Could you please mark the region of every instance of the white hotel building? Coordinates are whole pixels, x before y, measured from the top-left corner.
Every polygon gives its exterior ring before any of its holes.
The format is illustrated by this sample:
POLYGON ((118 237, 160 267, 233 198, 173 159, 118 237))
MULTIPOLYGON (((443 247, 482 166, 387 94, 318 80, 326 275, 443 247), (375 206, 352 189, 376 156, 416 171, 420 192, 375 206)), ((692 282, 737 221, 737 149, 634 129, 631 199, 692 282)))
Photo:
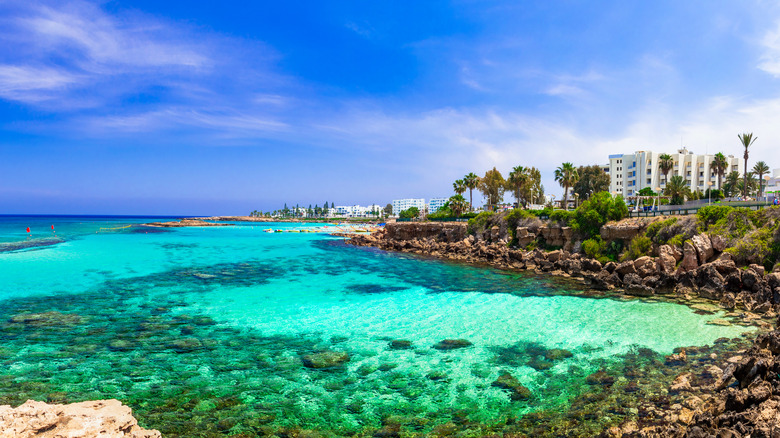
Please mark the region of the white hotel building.
MULTIPOLYGON (((659 156, 664 153, 645 151, 638 151, 632 154, 618 154, 609 156, 609 165, 601 166, 610 176, 610 192, 624 196, 633 196, 644 187, 650 187, 654 192, 659 187, 663 189, 666 182, 659 166, 659 156)), ((695 154, 683 148, 671 155, 675 164, 668 174, 669 180, 672 176, 681 175, 691 190, 704 192, 709 187, 707 181, 712 182, 712 189, 719 189, 717 173, 711 166, 715 154, 695 154)), ((728 167, 725 171, 721 180, 721 184, 725 183, 725 176, 736 170, 741 176, 745 159, 727 155, 728 167)))
POLYGON ((426 207, 425 198, 409 198, 407 199, 392 200, 393 214, 394 216, 398 216, 400 212, 408 209, 412 207, 417 207, 420 212, 424 212, 426 207))

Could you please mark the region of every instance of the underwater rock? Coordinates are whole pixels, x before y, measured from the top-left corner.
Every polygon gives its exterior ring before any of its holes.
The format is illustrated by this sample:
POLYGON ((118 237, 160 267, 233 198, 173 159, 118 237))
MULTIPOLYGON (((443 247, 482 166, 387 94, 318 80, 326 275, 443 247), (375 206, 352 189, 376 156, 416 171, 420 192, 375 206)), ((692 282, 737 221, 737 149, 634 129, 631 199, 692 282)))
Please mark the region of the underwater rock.
POLYGON ((323 352, 305 355, 302 358, 303 365, 308 368, 319 369, 323 369, 336 367, 342 365, 350 360, 349 354, 345 352, 331 351, 325 351, 323 352))
POLYGON ((147 430, 140 427, 128 406, 123 406, 119 400, 107 400, 89 401, 64 405, 56 404, 52 405, 42 402, 30 400, 15 409, 8 405, 0 406, 0 437, 6 438, 59 437, 98 437, 161 438, 161 433, 156 430, 147 430))
POLYGON ((518 379, 517 379, 509 373, 505 372, 498 377, 492 384, 492 386, 511 391, 510 392, 510 397, 512 401, 525 400, 531 397, 531 391, 526 387, 520 383, 518 379))
POLYGON ((563 349, 559 349, 555 348, 548 350, 545 354, 545 358, 551 361, 555 361, 567 358, 574 356, 569 350, 563 349))
POLYGON ((114 351, 129 351, 134 350, 135 346, 132 342, 125 340, 115 340, 110 342, 108 348, 114 351))
POLYGON ((408 340, 402 340, 398 339, 396 340, 392 340, 389 344, 389 348, 392 350, 398 350, 411 349, 412 347, 412 342, 408 340))
POLYGON ((555 365, 551 362, 540 357, 534 357, 525 364, 539 371, 543 371, 551 368, 555 365))
POLYGON ((167 344, 166 347, 174 350, 179 353, 183 353, 195 351, 200 349, 204 346, 198 339, 194 338, 183 338, 174 340, 167 344))
POLYGON ((17 324, 22 324, 35 327, 54 326, 68 326, 77 325, 83 322, 83 318, 81 316, 74 314, 68 314, 55 311, 48 311, 50 312, 34 313, 29 313, 16 315, 10 318, 9 322, 17 324))
POLYGON ((471 342, 465 339, 445 339, 432 346, 434 349, 447 351, 469 347, 473 345, 471 342))
POLYGON ((586 382, 591 385, 599 385, 610 386, 614 384, 615 378, 606 373, 604 370, 600 370, 587 376, 586 382))

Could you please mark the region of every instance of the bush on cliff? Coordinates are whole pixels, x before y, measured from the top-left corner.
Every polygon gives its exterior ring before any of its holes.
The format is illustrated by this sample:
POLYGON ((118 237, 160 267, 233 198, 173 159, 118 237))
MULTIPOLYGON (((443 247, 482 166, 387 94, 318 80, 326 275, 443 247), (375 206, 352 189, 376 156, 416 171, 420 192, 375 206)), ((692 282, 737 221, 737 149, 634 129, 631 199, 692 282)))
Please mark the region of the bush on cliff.
POLYGON ((638 259, 638 258, 643 256, 648 255, 652 247, 652 242, 650 238, 646 236, 639 235, 633 238, 629 244, 628 248, 621 257, 621 261, 632 260, 638 259))
POLYGON ((401 211, 399 214, 400 219, 401 218, 410 219, 417 218, 419 215, 419 209, 416 207, 410 207, 409 209, 401 211))
POLYGON ((657 240, 660 231, 675 224, 679 218, 673 217, 668 219, 654 222, 647 226, 645 233, 645 235, 655 243, 662 243, 657 240))
POLYGON ((495 213, 490 211, 486 211, 479 214, 473 218, 469 219, 468 224, 467 230, 469 234, 474 234, 478 231, 485 229, 488 223, 495 213))
POLYGON ((611 261, 616 261, 618 255, 622 250, 622 242, 618 240, 613 241, 609 243, 601 239, 600 235, 586 240, 582 244, 582 252, 586 254, 589 257, 597 260, 602 263, 607 263, 611 261))
POLYGON ((651 239, 656 243, 660 245, 666 244, 673 245, 682 246, 685 241, 690 239, 696 234, 698 229, 698 219, 692 215, 679 218, 670 218, 659 223, 657 231, 654 229, 655 234, 651 239))
POLYGON ((525 219, 536 219, 537 217, 528 210, 520 209, 513 209, 504 216, 504 220, 507 222, 507 231, 510 237, 509 245, 514 246, 517 244, 516 229, 525 219))
POLYGON ((575 210, 574 218, 571 222, 571 226, 579 233, 585 237, 592 238, 598 236, 600 232, 600 228, 609 221, 618 221, 628 216, 628 210, 626 204, 621 196, 613 197, 609 192, 601 192, 594 195, 575 210))
POLYGON ((707 231, 708 228, 724 218, 734 209, 728 206, 705 206, 698 210, 697 217, 699 220, 702 231, 707 231))

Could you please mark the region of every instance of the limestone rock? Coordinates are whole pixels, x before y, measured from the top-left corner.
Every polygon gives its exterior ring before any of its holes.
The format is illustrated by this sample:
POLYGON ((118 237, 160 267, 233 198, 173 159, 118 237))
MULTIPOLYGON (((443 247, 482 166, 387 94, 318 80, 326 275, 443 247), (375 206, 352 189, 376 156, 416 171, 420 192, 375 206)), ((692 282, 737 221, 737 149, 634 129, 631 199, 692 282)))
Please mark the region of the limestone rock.
POLYGON ((117 399, 90 401, 65 405, 50 404, 31 400, 16 408, 6 405, 0 407, 0 438, 30 438, 34 437, 91 438, 103 437, 152 438, 161 438, 161 433, 156 430, 147 430, 140 427, 133 416, 130 408, 121 404, 117 399))
POLYGON ((667 245, 662 245, 659 249, 659 254, 657 266, 657 270, 659 274, 666 275, 672 275, 676 267, 677 260, 675 257, 675 252, 671 246, 667 245))
POLYGON ((23 324, 28 326, 37 327, 66 326, 78 325, 83 322, 83 318, 81 316, 74 314, 63 313, 55 311, 50 311, 50 312, 18 314, 10 318, 9 322, 16 324, 23 324))
POLYGON ((473 345, 471 342, 465 339, 444 339, 433 346, 432 348, 445 351, 459 349, 469 347, 473 345))
POLYGON ((698 255, 696 250, 694 246, 690 241, 686 241, 684 245, 683 252, 683 258, 680 266, 680 270, 684 272, 696 269, 698 266, 698 255))
POLYGON ((331 351, 326 351, 322 352, 302 356, 303 365, 308 368, 319 369, 334 368, 342 365, 350 360, 349 354, 345 352, 331 351))
POLYGON ((692 245, 695 247, 698 258, 699 264, 705 264, 714 254, 713 247, 709 237, 705 234, 699 234, 692 237, 691 240, 692 245))

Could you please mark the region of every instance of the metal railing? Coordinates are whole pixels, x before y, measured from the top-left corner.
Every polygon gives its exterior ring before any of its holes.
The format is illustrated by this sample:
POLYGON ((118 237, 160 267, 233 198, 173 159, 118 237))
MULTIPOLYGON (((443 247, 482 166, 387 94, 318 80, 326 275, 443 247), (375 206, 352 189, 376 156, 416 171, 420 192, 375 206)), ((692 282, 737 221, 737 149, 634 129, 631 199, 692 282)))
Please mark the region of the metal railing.
POLYGON ((648 217, 696 214, 698 210, 704 207, 712 205, 726 206, 744 208, 748 208, 755 211, 764 208, 773 206, 771 202, 738 201, 732 202, 707 203, 705 199, 705 203, 696 205, 685 205, 670 209, 666 208, 662 210, 636 211, 629 210, 629 217, 648 217))

